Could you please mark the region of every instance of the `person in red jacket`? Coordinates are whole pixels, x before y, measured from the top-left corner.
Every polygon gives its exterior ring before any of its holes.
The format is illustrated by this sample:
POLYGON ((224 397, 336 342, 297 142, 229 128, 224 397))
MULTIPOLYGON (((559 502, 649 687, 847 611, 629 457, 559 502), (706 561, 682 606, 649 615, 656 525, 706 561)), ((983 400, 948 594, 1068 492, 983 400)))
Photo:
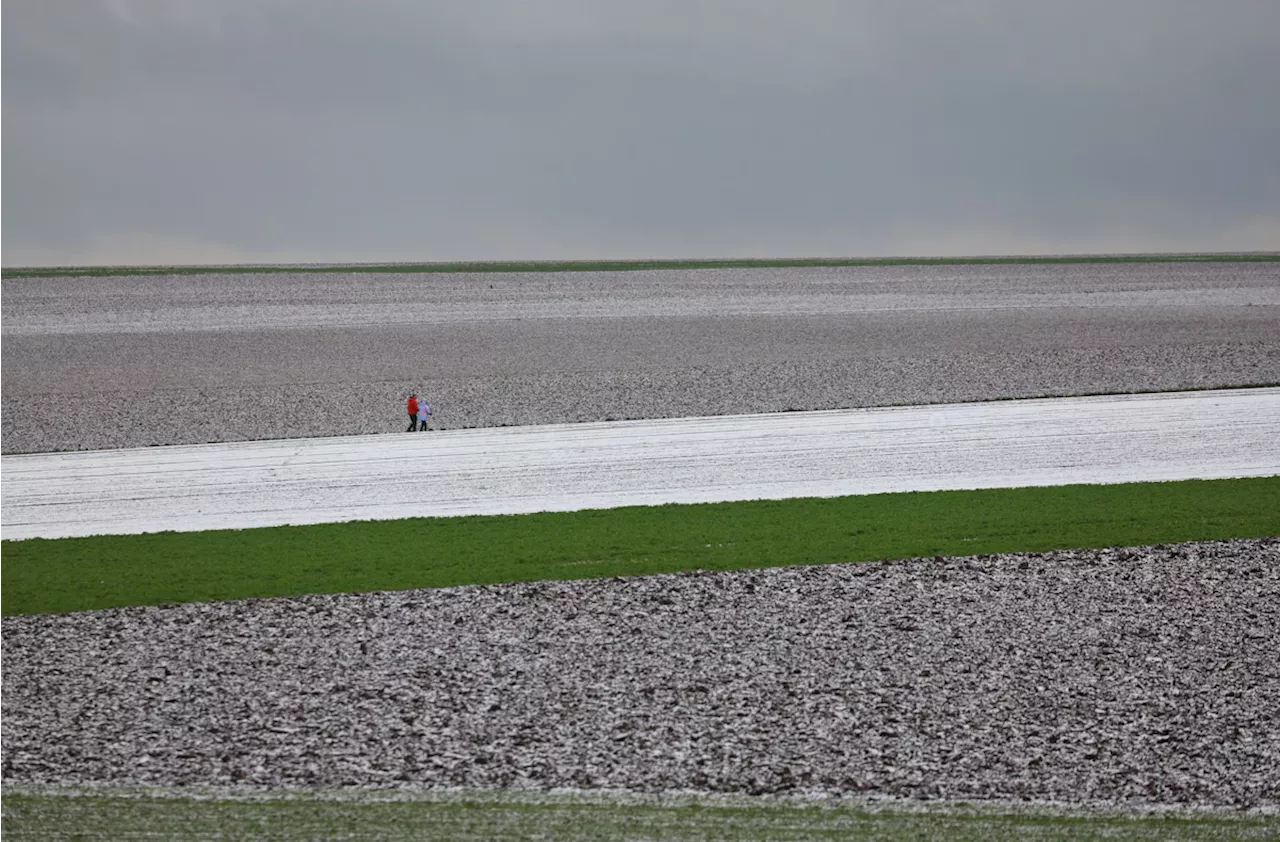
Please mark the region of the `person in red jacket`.
POLYGON ((413 432, 417 430, 418 414, 418 402, 416 394, 411 394, 408 399, 407 408, 410 420, 410 423, 407 432, 413 432))

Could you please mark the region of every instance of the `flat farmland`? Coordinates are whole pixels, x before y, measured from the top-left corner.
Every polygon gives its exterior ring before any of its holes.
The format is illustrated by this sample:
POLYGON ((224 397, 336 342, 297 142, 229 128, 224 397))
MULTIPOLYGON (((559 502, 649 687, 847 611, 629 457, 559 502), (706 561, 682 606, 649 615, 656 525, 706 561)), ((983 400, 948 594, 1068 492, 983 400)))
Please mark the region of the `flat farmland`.
MULTIPOLYGON (((462 799, 462 806, 394 811, 398 824, 463 822, 492 837, 511 816, 551 816, 534 795, 571 791, 606 800, 605 812, 564 822, 618 838, 631 796, 747 799, 820 797, 833 804, 939 804, 940 814, 888 830, 862 814, 769 812, 790 831, 701 812, 708 829, 687 838, 814 836, 1028 838, 1206 838, 1274 835, 1280 796, 1278 547, 1273 528, 1162 545, 1027 551, 1006 547, 971 556, 857 561, 838 547, 831 564, 737 569, 733 534, 696 545, 732 557, 714 571, 292 596, 4 617, 5 832, 33 838, 59 827, 104 838, 177 825, 225 835, 246 823, 280 820, 300 839, 330 814, 323 806, 289 819, 289 798, 348 794, 377 815, 376 793, 462 799), (1031 818, 969 823, 968 803, 1025 807, 1031 818), (1098 824, 1051 817, 1045 803, 1116 812, 1098 824)), ((464 428, 711 416, 1280 384, 1280 263, 1156 263, 770 268, 552 273, 307 273, 5 278, 3 304, 3 446, 5 454, 401 433, 404 397, 411 389, 432 400, 443 446, 464 428)), ((382 540, 371 532, 324 544, 357 560, 382 540)), ((85 563, 106 559, 92 539, 47 542, 52 547, 86 547, 85 563)), ((684 808, 665 802, 647 822, 685 822, 684 808)), ((199 548, 182 562, 195 571, 206 561, 199 548)), ((430 566, 434 544, 413 546, 430 566)), ((1212 450, 1214 433, 1188 439, 1212 450)), ((1163 430, 1148 417, 1155 451, 1163 430)))
POLYGON ((1280 388, 1263 388, 1027 400, 797 413, 607 422, 196 445, 2 457, 6 485, 2 511, 7 539, 198 531, 358 521, 522 514, 733 501, 833 498, 926 491, 1162 482, 1280 476, 1280 388))
POLYGON ((623 272, 401 274, 315 273, 8 278, 3 281, 3 452, 13 453, 377 433, 403 430, 403 400, 411 389, 428 398, 443 429, 826 409, 1280 383, 1280 262, 1204 263, 1137 263, 702 269, 623 272))

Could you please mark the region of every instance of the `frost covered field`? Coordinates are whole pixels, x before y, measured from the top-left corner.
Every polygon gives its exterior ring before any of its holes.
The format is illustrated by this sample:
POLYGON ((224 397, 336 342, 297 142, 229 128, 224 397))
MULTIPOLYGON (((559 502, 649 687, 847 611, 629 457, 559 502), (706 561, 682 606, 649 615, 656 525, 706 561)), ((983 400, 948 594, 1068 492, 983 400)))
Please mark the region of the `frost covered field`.
MULTIPOLYGON (((4 773, 7 831, 13 794, 39 785, 270 792, 286 787, 438 792, 449 788, 848 797, 1149 810, 1245 809, 1262 826, 1214 825, 1205 833, 1274 832, 1265 811, 1280 808, 1280 563, 1274 538, 1171 546, 188 605, 4 618, 4 773)), ((401 505, 368 482, 394 466, 419 465, 433 486, 471 489, 456 499, 490 499, 504 486, 541 507, 550 494, 661 493, 679 475, 681 494, 704 494, 708 475, 748 491, 857 477, 887 481, 988 470, 989 481, 1022 484, 1030 465, 1069 481, 1120 480, 1185 459, 1192 476, 1276 474, 1275 389, 869 410, 889 404, 1280 384, 1280 281, 1275 264, 918 267, 564 276, 313 278, 302 275, 4 281, 4 530, 54 467, 25 477, 15 465, 72 466, 50 508, 77 507, 98 523, 184 516, 182 494, 224 486, 196 507, 219 519, 293 500, 316 512, 337 492, 356 495, 334 509, 401 505), (169 454, 214 461, 172 463, 187 474, 128 514, 83 488, 141 482, 169 454), (445 433, 404 435, 401 403, 410 388, 432 397, 445 433), (297 440, 123 453, 16 456, 23 452, 260 439, 297 440), (235 507, 247 476, 286 492, 267 503, 235 507), (692 460, 701 446, 712 456, 697 470, 672 469, 672 453, 692 460), (69 395, 94 422, 80 425, 65 412, 69 395), (498 424, 604 423, 531 429, 498 424)), ((411 497, 408 506, 453 500, 451 492, 411 497)))
POLYGON ((3 300, 3 451, 9 453, 386 433, 405 429, 403 400, 411 389, 429 398, 444 429, 764 413, 1050 396, 1280 384, 1280 262, 1157 263, 912 266, 409 275, 307 274, 41 278, 5 278, 3 300))
POLYGON ((10 539, 238 528, 399 518, 521 513, 664 504, 857 495, 915 491, 1163 481, 1280 475, 1280 388, 989 402, 984 403, 467 430, 69 453, 3 456, 5 538, 10 539))

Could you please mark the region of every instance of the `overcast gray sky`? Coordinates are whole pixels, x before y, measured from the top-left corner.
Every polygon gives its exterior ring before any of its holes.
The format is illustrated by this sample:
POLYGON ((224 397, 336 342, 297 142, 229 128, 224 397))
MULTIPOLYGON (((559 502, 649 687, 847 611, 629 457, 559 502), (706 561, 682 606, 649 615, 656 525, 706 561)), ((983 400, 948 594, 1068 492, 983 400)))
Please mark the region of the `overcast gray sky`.
POLYGON ((3 265, 671 257, 932 255, 1280 249, 1280 2, 1273 0, 469 0, 4 0, 3 13, 3 265))

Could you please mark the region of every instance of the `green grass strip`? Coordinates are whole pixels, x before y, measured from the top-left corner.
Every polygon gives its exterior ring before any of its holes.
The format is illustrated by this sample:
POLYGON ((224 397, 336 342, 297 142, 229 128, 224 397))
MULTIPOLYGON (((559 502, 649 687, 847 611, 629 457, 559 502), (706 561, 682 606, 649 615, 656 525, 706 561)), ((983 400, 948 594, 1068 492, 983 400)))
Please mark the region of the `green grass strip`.
POLYGON ((412 273, 566 272, 744 268, 801 268, 805 267, 1061 264, 1181 262, 1280 262, 1280 252, 1248 252, 1243 253, 1103 255, 951 257, 809 258, 605 260, 542 261, 499 261, 293 265, 31 267, 16 267, 3 270, 3 276, 11 278, 63 277, 70 276, 97 277, 149 275, 266 274, 315 273, 412 273))
POLYGON ((442 839, 454 840, 551 839, 578 842, 593 840, 814 840, 968 840, 972 842, 1122 840, 1174 841, 1275 839, 1280 823, 1274 816, 1225 814, 1147 815, 962 805, 926 805, 914 812, 882 808, 872 811, 844 804, 668 802, 560 796, 514 798, 476 793, 417 799, 380 799, 375 792, 368 797, 349 796, 341 799, 286 797, 233 800, 109 795, 5 795, 3 828, 6 839, 174 839, 381 840, 442 839))
POLYGON ((530 515, 416 519, 218 531, 20 541, 3 543, 3 615, 66 612, 135 605, 618 576, 955 555, 1150 544, 1280 535, 1280 477, 1247 479, 918 493, 628 508, 530 515))

